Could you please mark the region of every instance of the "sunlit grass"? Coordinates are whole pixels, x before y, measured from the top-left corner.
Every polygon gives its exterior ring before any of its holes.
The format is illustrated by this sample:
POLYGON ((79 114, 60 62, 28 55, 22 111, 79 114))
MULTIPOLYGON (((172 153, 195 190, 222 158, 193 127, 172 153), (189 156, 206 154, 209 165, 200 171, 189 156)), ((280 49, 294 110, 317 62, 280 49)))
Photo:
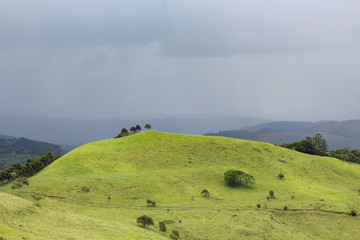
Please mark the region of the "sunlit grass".
POLYGON ((340 239, 345 236, 349 239, 354 239, 355 233, 360 234, 359 219, 344 215, 320 212, 285 212, 277 210, 286 206, 290 209, 324 210, 349 213, 351 209, 359 210, 360 169, 358 165, 351 164, 334 159, 307 155, 268 144, 227 138, 183 135, 148 131, 124 138, 107 140, 91 143, 76 149, 62 157, 29 180, 30 185, 22 191, 11 190, 9 185, 0 188, 19 197, 1 193, 3 214, 9 221, 0 220, 0 228, 8 236, 21 239, 22 235, 29 239, 41 239, 45 234, 57 239, 169 239, 158 231, 158 222, 167 219, 175 221, 167 226, 169 230, 176 228, 185 239, 265 239, 340 239), (248 188, 242 187, 231 188, 225 185, 223 173, 230 168, 242 170, 254 176, 257 182, 248 188), (148 230, 136 226, 136 218, 144 214, 151 216, 156 224, 148 230), (37 214, 14 213, 20 209, 24 209, 26 204, 35 207, 37 214), (211 198, 203 198, 200 193, 205 188, 209 190, 211 198), (148 207, 146 203, 147 198, 157 202, 157 207, 148 207), (31 192, 48 196, 38 200, 31 196, 31 192), (275 192, 276 199, 266 200, 270 190, 275 192), (85 193, 80 190, 82 186, 90 187, 90 193, 85 193), (278 178, 279 172, 285 175, 283 181, 278 178), (309 221, 317 221, 315 225, 309 221), (257 204, 262 205, 259 210, 257 204))

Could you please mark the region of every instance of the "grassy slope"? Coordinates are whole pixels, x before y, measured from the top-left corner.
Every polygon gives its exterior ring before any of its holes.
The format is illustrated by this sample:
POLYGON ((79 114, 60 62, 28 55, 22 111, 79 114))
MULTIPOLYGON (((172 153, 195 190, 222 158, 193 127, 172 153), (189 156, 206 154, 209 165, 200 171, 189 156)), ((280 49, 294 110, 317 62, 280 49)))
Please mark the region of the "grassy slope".
POLYGON ((360 233, 360 219, 344 215, 314 211, 306 212, 287 212, 275 210, 286 206, 290 209, 320 209, 343 212, 348 212, 352 209, 360 210, 358 189, 360 188, 360 169, 358 165, 346 163, 335 159, 310 156, 269 144, 218 137, 191 136, 148 131, 124 138, 106 140, 87 144, 67 154, 29 180, 30 186, 20 192, 11 191, 10 186, 2 186, 1 190, 18 195, 19 197, 0 192, 4 220, 0 220, 0 233, 4 232, 7 239, 21 239, 20 236, 30 239, 41 239, 41 236, 50 236, 55 239, 169 239, 157 231, 159 221, 167 219, 176 221, 166 226, 179 230, 181 236, 187 239, 290 239, 355 239, 360 233), (257 184, 247 189, 243 188, 230 188, 224 185, 223 174, 229 168, 239 169, 254 175, 257 184), (136 226, 136 218, 144 214, 151 216, 157 224, 148 231, 136 226), (27 191, 65 198, 61 200, 45 197, 40 200, 34 200, 27 191), (201 198, 200 191, 205 188, 210 191, 211 199, 201 198), (158 207, 147 207, 145 201, 149 198, 158 202, 158 207), (266 201, 269 190, 274 190, 278 199, 266 201), (87 186, 91 189, 90 193, 85 194, 80 191, 81 186, 87 186), (280 181, 277 177, 278 173, 283 173, 286 179, 280 181), (262 209, 258 210, 255 204, 261 204, 262 209), (267 209, 263 208, 266 203, 267 209))

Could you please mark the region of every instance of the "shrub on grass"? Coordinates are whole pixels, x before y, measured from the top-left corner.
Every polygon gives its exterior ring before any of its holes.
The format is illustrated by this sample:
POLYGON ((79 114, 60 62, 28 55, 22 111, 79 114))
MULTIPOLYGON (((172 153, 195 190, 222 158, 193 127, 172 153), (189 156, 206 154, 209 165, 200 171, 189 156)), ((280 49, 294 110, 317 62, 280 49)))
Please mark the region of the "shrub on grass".
POLYGON ((149 199, 146 200, 148 201, 146 201, 149 207, 150 205, 155 206, 156 204, 156 202, 149 199))
POLYGON ((81 191, 85 193, 86 193, 90 192, 90 188, 86 186, 82 186, 81 191))
POLYGON ((179 232, 176 230, 172 230, 172 234, 170 234, 170 238, 174 240, 177 240, 179 237, 179 232))
POLYGON ((245 187, 249 186, 248 185, 248 183, 254 184, 255 182, 255 178, 251 175, 242 171, 232 169, 228 169, 224 174, 224 178, 226 183, 230 186, 235 186, 243 184, 245 184, 245 187))
POLYGON ((210 194, 208 190, 207 189, 203 189, 201 193, 202 196, 207 198, 210 197, 210 194))
POLYGON ((356 215, 357 217, 357 211, 353 209, 350 211, 350 215, 355 217, 356 215))
POLYGON ((242 180, 241 177, 244 172, 238 170, 230 169, 224 173, 224 177, 225 181, 229 186, 233 186, 240 185, 242 180))
POLYGON ((259 204, 257 204, 257 208, 261 208, 261 205, 259 204))
POLYGON ((18 189, 22 188, 23 185, 21 183, 17 182, 16 182, 10 187, 13 189, 18 189))
POLYGON ((281 173, 278 175, 279 179, 283 180, 284 179, 284 175, 281 173))
POLYGON ((29 185, 28 179, 24 177, 21 177, 16 180, 16 181, 24 185, 29 185))
POLYGON ((164 221, 160 221, 162 222, 159 222, 159 230, 162 232, 166 232, 167 231, 166 226, 164 221))
POLYGON ((269 193, 271 199, 275 199, 276 198, 274 194, 274 191, 272 190, 270 190, 269 193))

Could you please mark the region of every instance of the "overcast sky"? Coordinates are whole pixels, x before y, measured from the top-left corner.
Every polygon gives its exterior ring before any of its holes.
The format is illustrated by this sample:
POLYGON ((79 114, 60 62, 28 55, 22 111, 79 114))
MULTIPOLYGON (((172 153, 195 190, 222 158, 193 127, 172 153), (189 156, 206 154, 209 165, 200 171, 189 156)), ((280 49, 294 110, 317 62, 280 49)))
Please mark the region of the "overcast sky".
POLYGON ((238 115, 259 117, 277 120, 340 120, 360 118, 360 0, 355 0, 229 0, 225 1, 201 0, 131 0, 127 1, 115 0, 18 0, 14 1, 0 0, 0 117, 114 118, 138 115, 238 115))

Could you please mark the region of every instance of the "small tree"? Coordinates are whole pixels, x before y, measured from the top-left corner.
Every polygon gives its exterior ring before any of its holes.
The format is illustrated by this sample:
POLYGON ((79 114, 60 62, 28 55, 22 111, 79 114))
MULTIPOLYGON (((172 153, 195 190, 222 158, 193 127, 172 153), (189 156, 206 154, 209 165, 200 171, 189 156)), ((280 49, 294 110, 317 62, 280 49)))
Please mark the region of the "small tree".
POLYGON ((172 230, 172 234, 170 236, 171 239, 176 240, 179 238, 179 232, 176 230, 172 230))
POLYGON ((243 172, 238 170, 230 169, 224 173, 224 178, 226 183, 231 186, 235 186, 241 184, 242 177, 241 179, 241 176, 245 173, 243 172))
POLYGON ((148 130, 151 129, 152 126, 149 124, 145 124, 144 128, 148 130))
POLYGON ((241 177, 245 183, 246 189, 248 185, 248 183, 254 184, 255 183, 255 179, 252 175, 245 173, 244 175, 243 173, 241 177))
POLYGON ((139 124, 137 124, 135 128, 135 132, 137 133, 141 131, 141 128, 139 124))
POLYGON ((17 186, 14 187, 18 187, 14 189, 21 188, 24 189, 26 184, 28 187, 29 183, 27 179, 28 178, 23 177, 18 177, 20 178, 17 178, 15 183, 13 184, 17 186))
POLYGON ((356 215, 357 217, 357 211, 353 209, 350 211, 350 215, 355 217, 356 215))
POLYGON ((86 186, 82 186, 81 189, 81 190, 84 194, 84 200, 86 200, 86 193, 89 193, 90 192, 90 188, 86 186))
POLYGON ((269 195, 271 199, 275 199, 274 191, 270 190, 272 191, 269 191, 269 195))
POLYGON ((10 187, 15 190, 15 189, 19 189, 22 188, 23 185, 21 183, 17 182, 16 182, 10 187))
POLYGON ((17 179, 17 183, 18 182, 24 185, 29 185, 28 179, 24 177, 21 177, 17 179))
POLYGON ((210 197, 210 194, 208 190, 207 189, 203 189, 201 193, 202 196, 207 198, 210 197))
POLYGON ((150 205, 154 206, 156 205, 156 202, 149 199, 146 200, 148 201, 146 201, 148 205, 152 204, 150 205))
POLYGON ((162 222, 159 222, 159 230, 162 232, 166 232, 167 231, 166 226, 164 221, 160 221, 162 222))
POLYGON ((144 215, 142 216, 137 218, 137 223, 142 225, 145 229, 148 225, 154 225, 153 219, 151 217, 144 215))
POLYGON ((136 127, 132 126, 131 128, 130 126, 130 134, 135 134, 137 131, 136 127))
POLYGON ((279 178, 279 179, 283 180, 284 176, 281 172, 278 176, 279 178))
POLYGON ((129 135, 129 133, 127 129, 125 128, 123 128, 120 133, 115 137, 118 138, 124 137, 129 135))
POLYGON ((82 186, 81 191, 85 193, 86 193, 90 192, 90 188, 86 186, 82 186))

